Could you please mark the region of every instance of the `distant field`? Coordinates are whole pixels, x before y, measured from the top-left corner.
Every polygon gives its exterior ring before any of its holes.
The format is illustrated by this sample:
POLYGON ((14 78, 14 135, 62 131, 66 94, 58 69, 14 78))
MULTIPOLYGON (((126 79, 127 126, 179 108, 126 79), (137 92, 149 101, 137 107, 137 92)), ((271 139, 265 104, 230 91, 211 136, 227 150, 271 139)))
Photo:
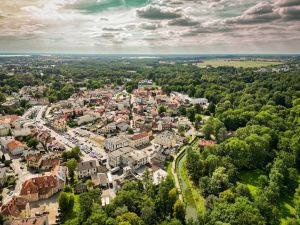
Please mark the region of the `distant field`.
POLYGON ((198 63, 197 65, 202 68, 203 68, 209 65, 213 67, 226 66, 230 66, 240 68, 238 67, 248 68, 259 67, 263 67, 273 65, 278 65, 283 63, 279 61, 275 62, 261 61, 241 61, 226 59, 211 59, 213 60, 209 60, 202 62, 204 63, 198 63))

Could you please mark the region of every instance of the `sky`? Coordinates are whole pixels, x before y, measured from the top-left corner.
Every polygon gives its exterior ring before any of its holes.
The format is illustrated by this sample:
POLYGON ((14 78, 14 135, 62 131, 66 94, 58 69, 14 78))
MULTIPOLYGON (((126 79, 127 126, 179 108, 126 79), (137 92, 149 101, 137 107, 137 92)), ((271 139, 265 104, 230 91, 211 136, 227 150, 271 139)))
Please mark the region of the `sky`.
POLYGON ((15 53, 82 53, 115 54, 121 53, 134 54, 229 54, 300 53, 300 0, 164 0, 1 0, 0 7, 0 52, 15 53))

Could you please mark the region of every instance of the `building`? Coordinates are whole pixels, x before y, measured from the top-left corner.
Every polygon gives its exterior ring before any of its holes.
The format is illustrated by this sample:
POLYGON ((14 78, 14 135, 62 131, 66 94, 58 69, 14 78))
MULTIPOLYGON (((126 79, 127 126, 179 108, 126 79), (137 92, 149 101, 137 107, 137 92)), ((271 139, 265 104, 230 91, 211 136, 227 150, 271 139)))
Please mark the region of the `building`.
POLYGON ((136 150, 131 147, 127 146, 128 147, 124 147, 110 153, 108 156, 109 161, 109 165, 114 168, 115 167, 117 167, 123 165, 123 159, 122 157, 129 153, 136 150))
POLYGON ((129 145, 129 141, 124 138, 118 137, 112 137, 114 138, 109 138, 104 141, 104 147, 106 150, 113 151, 117 150, 117 149, 125 147, 129 145))
POLYGON ((27 136, 31 134, 31 129, 28 127, 22 127, 18 128, 14 128, 12 131, 12 135, 15 137, 23 137, 27 136))
POLYGON ((97 174, 93 174, 91 177, 95 187, 96 186, 97 186, 105 188, 108 187, 109 183, 106 173, 95 173, 97 174))
POLYGON ((12 199, 5 204, 2 205, 0 209, 1 213, 2 214, 9 217, 10 218, 16 218, 20 216, 29 216, 30 210, 29 205, 29 201, 24 198, 15 196, 13 196, 12 199))
POLYGON ((20 196, 26 199, 30 202, 35 201, 42 199, 46 199, 63 189, 66 181, 66 167, 56 166, 57 167, 53 168, 51 172, 39 177, 35 177, 27 180, 23 183, 20 192, 20 196))
POLYGON ((25 158, 27 162, 27 166, 31 168, 39 169, 39 168, 44 170, 52 168, 58 165, 59 165, 60 161, 60 159, 59 159, 61 154, 57 153, 42 154, 41 152, 34 154, 26 154, 25 158))
POLYGON ((136 169, 148 163, 148 159, 147 155, 133 148, 128 146, 117 150, 109 154, 109 162, 110 166, 115 168, 116 167, 122 166, 123 167, 129 167, 132 169, 136 169))
POLYGON ((12 225, 47 225, 49 224, 48 219, 48 215, 46 214, 42 214, 44 215, 34 217, 18 219, 13 220, 11 224, 12 225))
POLYGON ((143 146, 144 146, 150 143, 150 137, 148 133, 146 132, 142 132, 144 133, 135 134, 130 137, 129 138, 129 146, 137 148, 143 146))
POLYGON ((175 147, 176 145, 176 135, 171 131, 165 131, 160 134, 159 134, 155 137, 154 142, 156 144, 162 145, 162 146, 170 148, 171 147, 175 147))
POLYGON ((0 124, 0 136, 5 136, 9 135, 10 129, 10 125, 8 124, 0 124))
POLYGON ((215 142, 211 140, 200 140, 198 144, 199 144, 199 146, 200 150, 204 150, 205 147, 210 146, 215 144, 215 142))
POLYGON ((141 152, 137 151, 133 152, 128 153, 130 154, 125 155, 123 160, 126 165, 133 169, 137 169, 142 166, 147 164, 148 163, 148 159, 147 155, 141 152))
POLYGON ((7 145, 7 149, 10 153, 10 154, 14 155, 18 155, 22 154, 25 149, 26 145, 25 145, 20 142, 16 140, 14 140, 10 141, 7 145))
POLYGON ((76 184, 74 190, 75 194, 78 194, 83 193, 88 191, 87 185, 85 184, 81 184, 83 183, 79 184, 76 184))
POLYGON ((3 186, 6 181, 6 168, 0 168, 0 187, 3 186))
POLYGON ((80 178, 89 177, 94 174, 97 173, 97 165, 96 160, 89 160, 91 161, 87 161, 78 163, 77 169, 78 173, 78 177, 80 178))

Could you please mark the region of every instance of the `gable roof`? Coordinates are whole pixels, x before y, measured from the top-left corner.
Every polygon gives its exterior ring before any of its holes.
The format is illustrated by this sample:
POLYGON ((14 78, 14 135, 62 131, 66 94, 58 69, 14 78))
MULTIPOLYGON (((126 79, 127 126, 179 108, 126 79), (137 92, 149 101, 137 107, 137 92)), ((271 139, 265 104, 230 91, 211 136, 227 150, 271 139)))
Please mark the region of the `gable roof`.
POLYGON ((38 193, 40 195, 44 195, 50 192, 52 189, 53 188, 57 186, 57 180, 55 176, 54 175, 50 175, 48 176, 44 176, 32 178, 28 180, 25 181, 22 185, 21 192, 20 190, 20 195, 34 194, 38 193))
POLYGON ((7 145, 7 147, 10 152, 14 150, 15 148, 20 147, 25 147, 25 145, 20 142, 16 140, 14 140, 10 141, 7 145))
POLYGON ((87 161, 78 163, 78 171, 81 171, 90 169, 95 168, 97 167, 96 162, 96 160, 89 160, 91 161, 87 161))
POLYGON ((19 197, 14 196, 10 201, 5 204, 1 206, 1 210, 0 210, 2 214, 9 216, 18 217, 22 210, 24 210, 28 202, 25 198, 19 197))

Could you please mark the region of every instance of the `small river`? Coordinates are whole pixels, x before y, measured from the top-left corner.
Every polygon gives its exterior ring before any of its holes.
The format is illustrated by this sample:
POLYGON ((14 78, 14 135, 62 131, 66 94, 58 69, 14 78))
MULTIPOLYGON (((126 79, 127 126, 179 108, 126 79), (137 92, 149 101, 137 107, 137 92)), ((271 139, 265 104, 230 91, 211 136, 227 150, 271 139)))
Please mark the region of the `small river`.
POLYGON ((182 192, 184 192, 185 199, 184 200, 186 204, 186 219, 190 219, 191 217, 195 222, 197 219, 198 215, 194 200, 193 199, 192 194, 190 189, 188 189, 182 173, 181 168, 183 165, 184 160, 187 156, 185 152, 183 157, 182 157, 178 163, 178 167, 177 170, 179 174, 179 180, 182 190, 182 192))

